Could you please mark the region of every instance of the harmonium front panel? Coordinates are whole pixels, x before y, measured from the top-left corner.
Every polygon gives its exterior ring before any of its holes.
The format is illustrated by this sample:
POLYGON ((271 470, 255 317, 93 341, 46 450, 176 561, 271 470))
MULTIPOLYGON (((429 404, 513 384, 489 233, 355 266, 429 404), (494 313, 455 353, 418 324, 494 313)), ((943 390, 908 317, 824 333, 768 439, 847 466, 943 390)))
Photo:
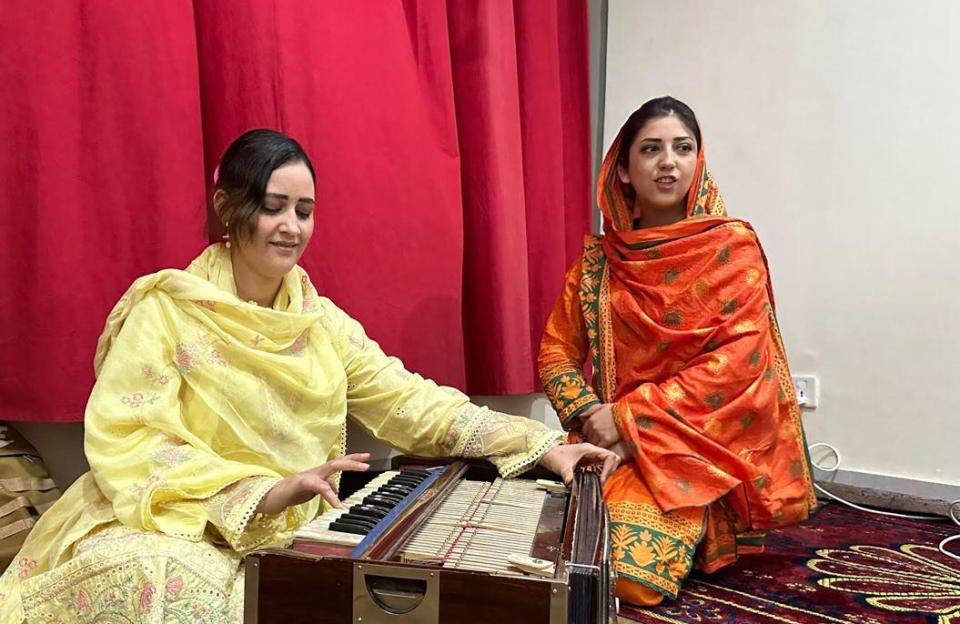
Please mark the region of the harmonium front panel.
POLYGON ((245 624, 263 624, 304 622, 425 624, 484 622, 527 624, 602 624, 614 618, 610 587, 606 516, 597 475, 583 470, 571 491, 556 482, 530 479, 502 480, 490 468, 458 462, 439 466, 415 465, 383 473, 343 502, 348 510, 329 510, 301 529, 291 549, 256 551, 246 558, 245 624))

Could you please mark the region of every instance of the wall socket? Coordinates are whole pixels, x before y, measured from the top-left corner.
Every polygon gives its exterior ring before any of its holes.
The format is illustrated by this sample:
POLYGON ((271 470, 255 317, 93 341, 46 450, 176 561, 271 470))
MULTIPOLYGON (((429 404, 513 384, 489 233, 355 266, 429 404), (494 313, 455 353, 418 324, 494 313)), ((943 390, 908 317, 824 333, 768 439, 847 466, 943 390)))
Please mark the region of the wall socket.
POLYGON ((814 374, 804 374, 802 375, 793 375, 792 378, 798 404, 803 408, 810 409, 814 409, 818 406, 820 390, 818 377, 814 374))

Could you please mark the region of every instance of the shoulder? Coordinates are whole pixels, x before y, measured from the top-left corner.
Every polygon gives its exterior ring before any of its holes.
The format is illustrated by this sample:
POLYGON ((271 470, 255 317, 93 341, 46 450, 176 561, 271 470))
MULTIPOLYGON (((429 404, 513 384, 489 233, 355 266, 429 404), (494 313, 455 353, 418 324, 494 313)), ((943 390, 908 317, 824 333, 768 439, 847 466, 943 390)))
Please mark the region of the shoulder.
POLYGON ((726 298, 738 297, 745 292, 751 292, 766 285, 769 278, 766 259, 755 230, 748 222, 739 219, 731 220, 713 229, 708 253, 713 254, 705 266, 709 267, 714 285, 725 293, 726 298))
POLYGON ((585 273, 593 274, 602 269, 605 258, 602 245, 603 236, 593 234, 585 236, 584 241, 583 249, 580 255, 569 267, 566 272, 565 282, 568 287, 579 282, 585 273))
POLYGON ((332 301, 330 298, 317 295, 317 304, 320 317, 320 322, 330 333, 341 337, 357 331, 363 332, 363 328, 361 324, 348 313, 332 301))
POLYGON ((718 254, 731 256, 735 255, 745 259, 757 260, 762 259, 763 253, 757 233, 750 223, 741 219, 730 219, 730 220, 710 230, 718 254))
POLYGON ((584 238, 582 257, 591 257, 603 254, 603 247, 604 235, 600 234, 587 234, 584 238))
POLYGON ((318 294, 316 298, 317 306, 322 317, 326 318, 330 317, 334 318, 339 317, 345 317, 349 318, 349 316, 343 309, 338 306, 329 298, 318 294))
POLYGON ((169 296, 154 288, 142 288, 141 278, 134 283, 119 300, 106 319, 103 330, 98 340, 94 360, 94 369, 97 375, 117 341, 128 343, 139 349, 150 350, 168 344, 176 326, 165 312, 167 307, 171 304, 169 296))
POLYGON ((145 324, 160 325, 159 329, 173 330, 178 313, 177 299, 189 299, 201 304, 209 303, 203 298, 209 295, 211 287, 210 283, 199 277, 178 269, 165 269, 160 271, 142 276, 131 284, 117 302, 109 314, 105 324, 105 332, 117 333, 122 326, 145 324))

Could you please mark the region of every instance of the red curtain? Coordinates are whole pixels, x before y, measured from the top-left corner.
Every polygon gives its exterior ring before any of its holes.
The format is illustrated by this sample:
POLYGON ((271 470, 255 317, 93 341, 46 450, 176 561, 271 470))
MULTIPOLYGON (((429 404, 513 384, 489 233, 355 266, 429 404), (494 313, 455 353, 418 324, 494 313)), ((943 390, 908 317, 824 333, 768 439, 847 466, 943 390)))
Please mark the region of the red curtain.
MULTIPOLYGON (((26 3, 5 3, 0 10, 0 134, 5 140, 0 152, 0 281, 0 418, 11 420, 79 421, 92 381, 92 352, 108 310, 135 276, 169 266, 184 266, 205 244, 207 181, 222 151, 239 133, 254 127, 273 127, 299 139, 311 156, 318 174, 315 238, 303 261, 320 291, 361 321, 386 350, 403 358, 409 368, 472 393, 505 394, 537 390, 534 362, 539 335, 567 267, 575 260, 590 217, 589 120, 586 2, 524 0, 491 2, 389 1, 364 3, 246 0, 227 3, 205 0, 140 4, 62 1, 46 3, 42 11, 26 3)), ((210 241, 221 234, 211 222, 210 241)))

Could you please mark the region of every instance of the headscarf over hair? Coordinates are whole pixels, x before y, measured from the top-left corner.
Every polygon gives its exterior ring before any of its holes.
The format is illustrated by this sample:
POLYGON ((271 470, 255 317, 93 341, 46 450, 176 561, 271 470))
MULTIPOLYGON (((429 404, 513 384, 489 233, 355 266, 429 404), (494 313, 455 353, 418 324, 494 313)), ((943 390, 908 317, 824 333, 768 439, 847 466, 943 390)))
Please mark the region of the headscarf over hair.
MULTIPOLYGON (((610 147, 603 161, 598 178, 597 203, 604 216, 604 231, 630 232, 632 230, 633 208, 632 201, 624 192, 623 185, 618 174, 618 159, 624 139, 622 128, 610 147)), ((686 215, 690 217, 709 216, 726 216, 724 203, 713 177, 705 165, 705 148, 700 144, 692 183, 687 195, 686 215)))

